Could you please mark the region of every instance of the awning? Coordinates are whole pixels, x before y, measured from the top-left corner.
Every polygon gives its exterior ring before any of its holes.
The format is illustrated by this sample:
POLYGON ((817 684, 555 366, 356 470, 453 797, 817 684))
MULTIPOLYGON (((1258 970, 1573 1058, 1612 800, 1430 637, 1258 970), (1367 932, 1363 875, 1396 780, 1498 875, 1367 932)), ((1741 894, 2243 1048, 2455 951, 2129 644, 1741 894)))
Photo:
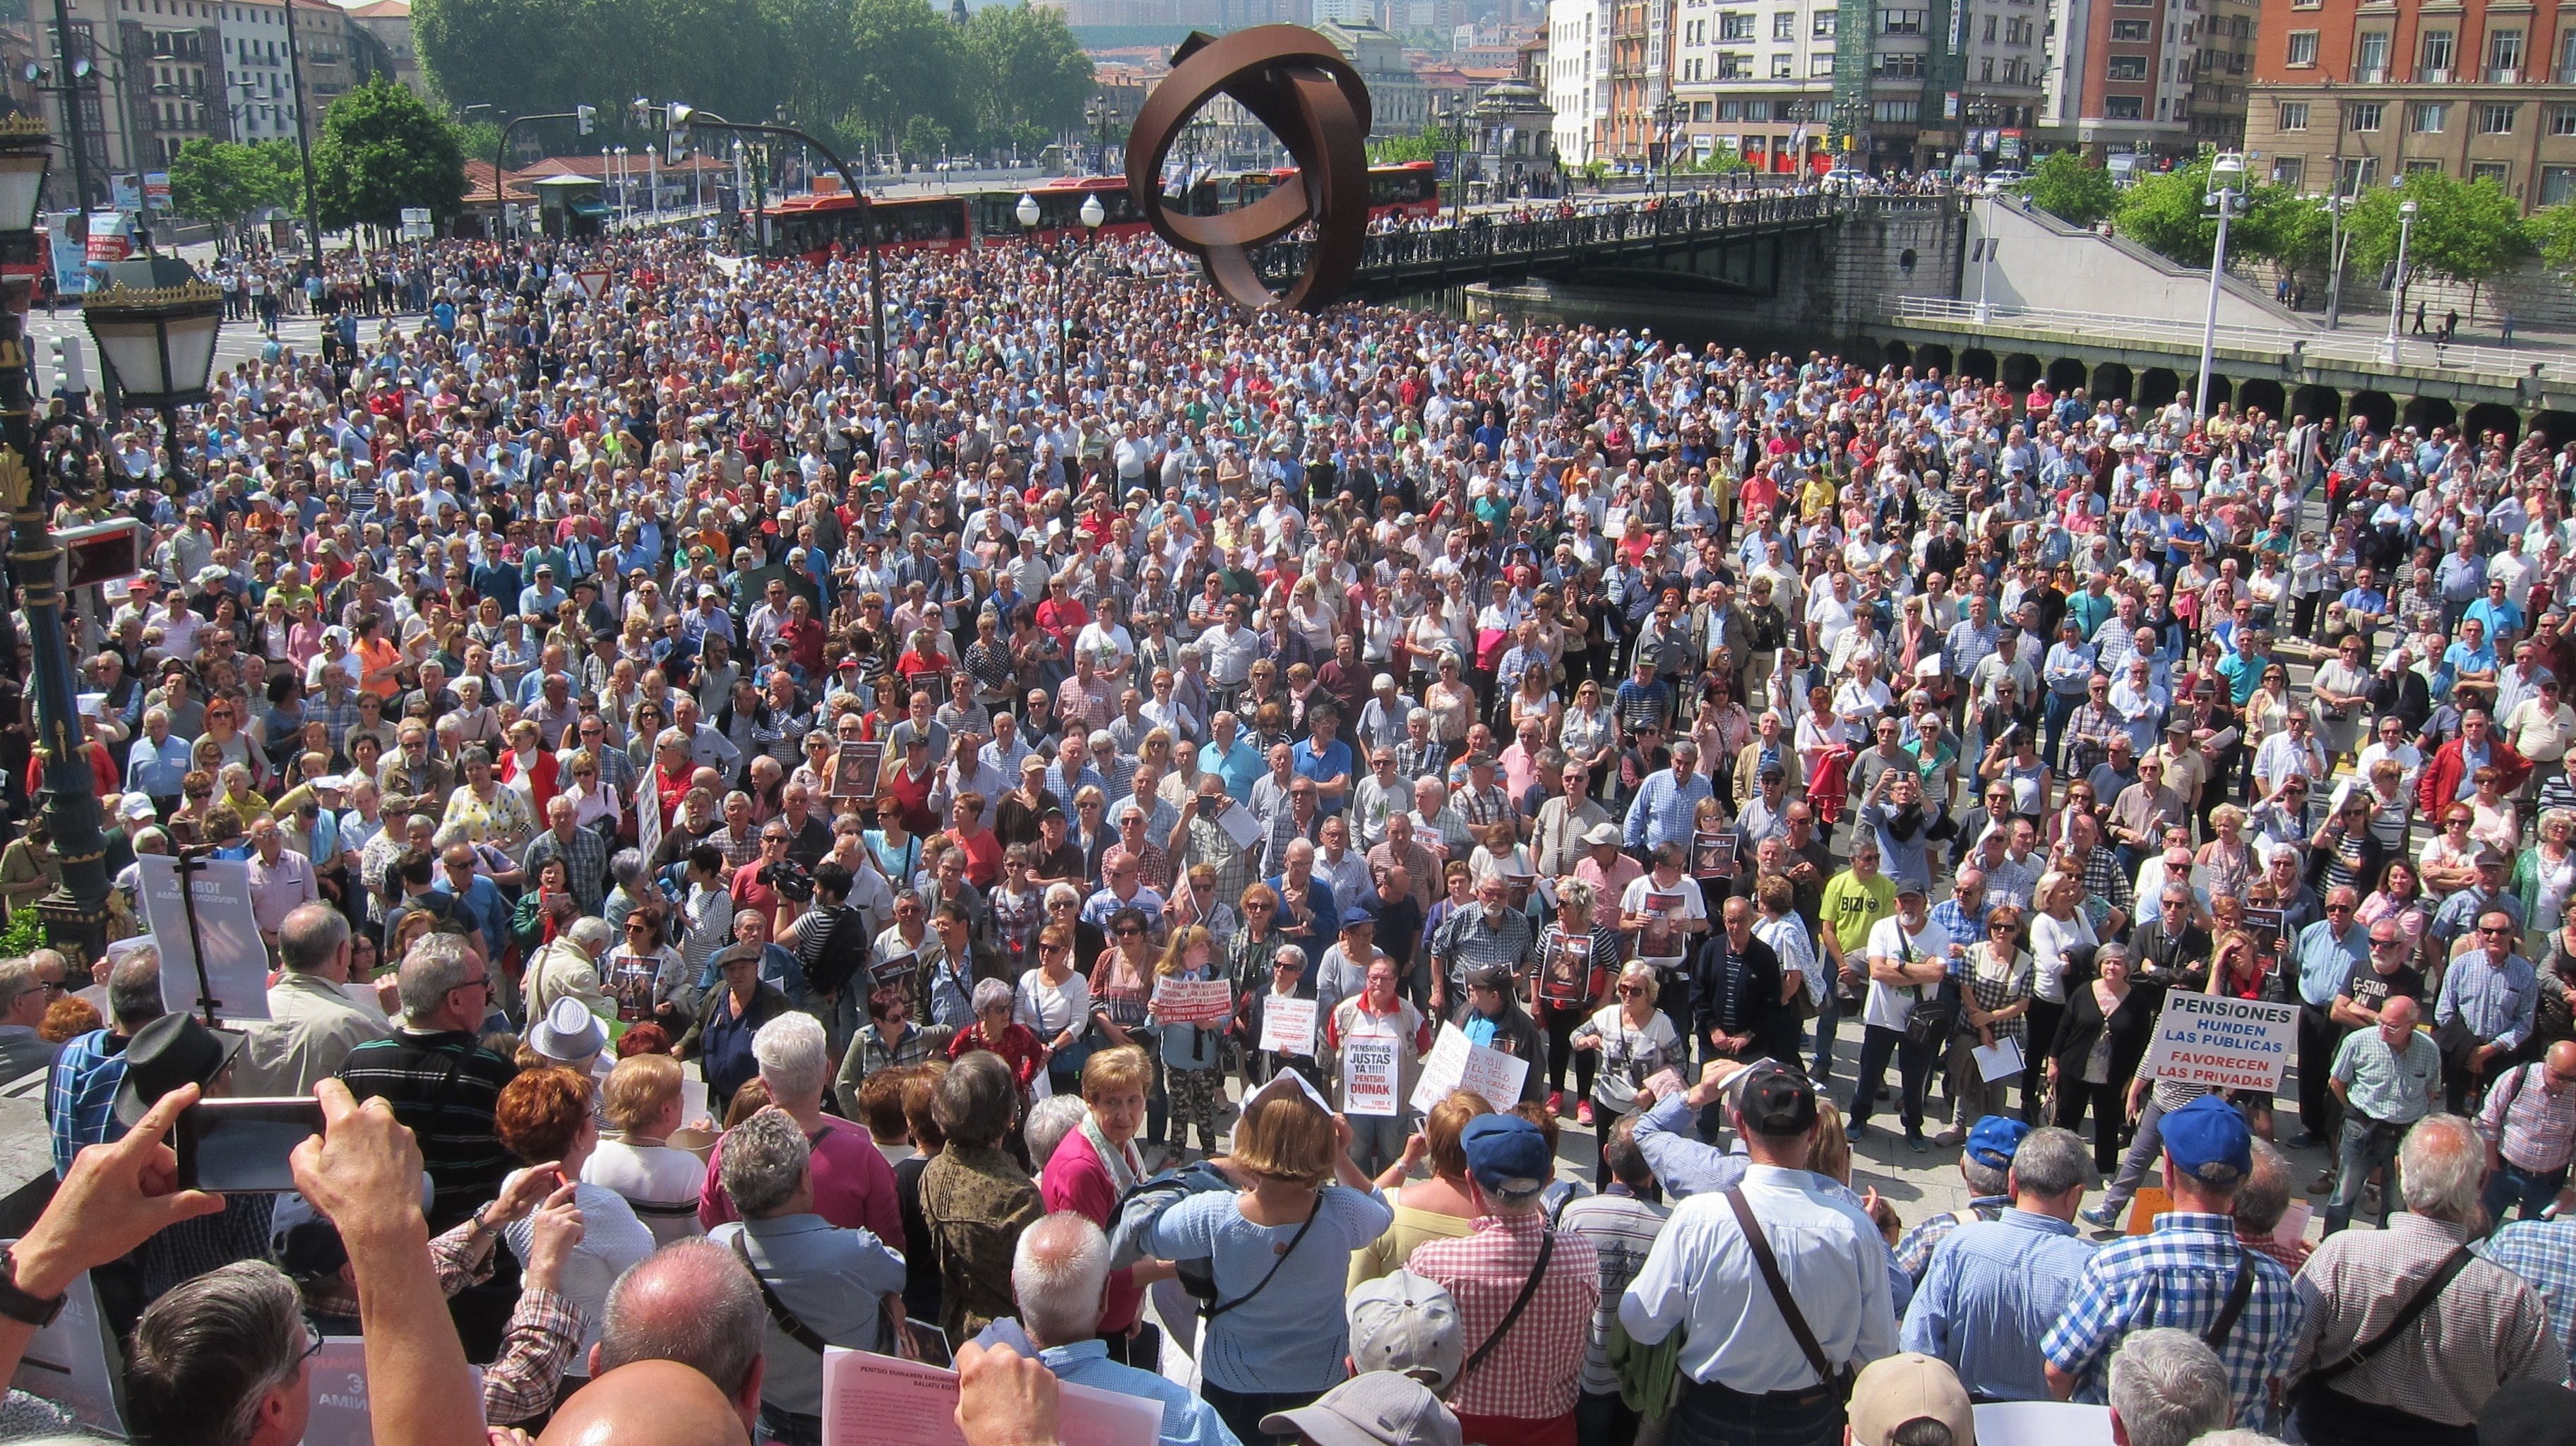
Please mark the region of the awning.
POLYGON ((606 217, 609 213, 609 209, 603 201, 595 197, 587 196, 576 196, 568 198, 566 204, 571 213, 588 218, 606 217))

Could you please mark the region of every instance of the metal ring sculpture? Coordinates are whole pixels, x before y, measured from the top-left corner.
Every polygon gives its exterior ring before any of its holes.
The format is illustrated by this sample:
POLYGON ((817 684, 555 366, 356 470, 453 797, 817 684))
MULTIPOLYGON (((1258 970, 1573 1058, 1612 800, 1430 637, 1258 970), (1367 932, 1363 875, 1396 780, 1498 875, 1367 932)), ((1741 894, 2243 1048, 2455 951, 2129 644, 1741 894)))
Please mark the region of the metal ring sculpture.
POLYGON ((1157 233, 1176 248, 1200 256, 1210 281, 1228 298, 1252 310, 1287 308, 1318 313, 1335 300, 1358 266, 1370 210, 1365 145, 1372 114, 1370 96, 1358 73, 1329 41, 1305 27, 1277 23, 1239 31, 1215 40, 1194 31, 1174 54, 1174 67, 1148 97, 1130 134, 1126 170, 1131 196, 1157 233), (1231 97, 1278 137, 1296 163, 1298 185, 1278 187, 1257 203, 1223 215, 1205 217, 1169 213, 1162 205, 1159 178, 1169 153, 1192 114, 1221 93, 1231 97), (1312 218, 1316 237, 1304 272, 1284 296, 1272 294, 1251 263, 1251 250, 1290 231, 1312 218))

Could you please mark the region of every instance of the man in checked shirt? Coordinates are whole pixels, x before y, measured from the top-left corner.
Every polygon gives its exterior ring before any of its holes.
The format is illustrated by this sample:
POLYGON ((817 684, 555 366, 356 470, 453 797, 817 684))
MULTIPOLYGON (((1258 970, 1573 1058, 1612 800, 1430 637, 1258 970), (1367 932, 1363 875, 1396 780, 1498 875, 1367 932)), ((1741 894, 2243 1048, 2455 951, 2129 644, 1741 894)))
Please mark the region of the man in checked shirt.
POLYGON ((1478 1214, 1472 1234, 1460 1239, 1431 1241, 1415 1247, 1406 1268, 1445 1287, 1457 1302, 1461 1336, 1470 1351, 1447 1397, 1465 1438, 1489 1446, 1529 1446, 1570 1441, 1587 1331, 1599 1301, 1599 1267, 1592 1241, 1573 1232, 1548 1229, 1540 1196, 1553 1175, 1553 1162, 1539 1127, 1515 1115, 1494 1113, 1470 1121, 1459 1137, 1469 1165, 1470 1196, 1478 1214))

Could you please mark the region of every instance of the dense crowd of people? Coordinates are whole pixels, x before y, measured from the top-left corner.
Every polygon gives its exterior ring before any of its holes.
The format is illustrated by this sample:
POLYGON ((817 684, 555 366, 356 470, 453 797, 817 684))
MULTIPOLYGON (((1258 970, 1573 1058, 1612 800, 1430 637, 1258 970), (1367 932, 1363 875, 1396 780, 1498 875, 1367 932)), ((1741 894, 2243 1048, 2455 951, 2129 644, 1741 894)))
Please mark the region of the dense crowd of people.
POLYGON ((459 1442, 476 1419, 534 1434, 823 1441, 828 1346, 960 1367, 970 1440, 1052 1440, 1055 1378, 1157 1402, 1167 1443, 1969 1443, 1982 1402, 2105 1404, 2127 1443, 2563 1441, 2576 1309, 2576 969, 2571 445, 2047 390, 1598 330, 1346 307, 1320 318, 1238 315, 1145 242, 1105 241, 1058 313, 1045 258, 1011 247, 891 258, 882 368, 855 263, 740 265, 691 240, 638 238, 583 252, 441 243, 349 269, 405 293, 321 358, 271 339, 163 444, 145 415, 113 433, 127 484, 55 519, 138 513, 156 529, 145 577, 74 617, 88 733, 77 765, 0 728, 0 902, 28 908, 60 870, 31 799, 46 767, 87 766, 108 802, 121 934, 136 934, 137 856, 196 849, 243 862, 274 974, 265 1020, 167 1014, 148 939, 76 970, 51 950, 0 964, 0 1060, 44 1083, 61 1191, 14 1259, 0 1317, 30 1322, 84 1270, 120 1340, 134 1438, 284 1446, 302 1434, 308 1333, 364 1337, 378 1442, 459 1442), (198 1093, 322 1098, 290 1195, 175 1193, 163 1133, 198 1093), (2177 990, 2295 1008, 2294 1107, 2147 1072, 2159 1012, 2177 990), (1871 1163, 1955 1153, 1965 1206, 1910 1219, 1871 1163))

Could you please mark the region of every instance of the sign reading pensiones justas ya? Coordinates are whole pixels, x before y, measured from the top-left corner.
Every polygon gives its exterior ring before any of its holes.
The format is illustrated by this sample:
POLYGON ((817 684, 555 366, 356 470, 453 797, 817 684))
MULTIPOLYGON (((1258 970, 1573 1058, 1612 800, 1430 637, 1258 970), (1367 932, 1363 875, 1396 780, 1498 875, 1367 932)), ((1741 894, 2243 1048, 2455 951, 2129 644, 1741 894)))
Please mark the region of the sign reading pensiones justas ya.
POLYGON ((2228 1090, 2277 1090, 2295 1048, 2297 1005, 2256 1001, 2178 990, 2168 994, 2158 1020, 2155 1039, 2140 1069, 2144 1076, 2228 1090))

